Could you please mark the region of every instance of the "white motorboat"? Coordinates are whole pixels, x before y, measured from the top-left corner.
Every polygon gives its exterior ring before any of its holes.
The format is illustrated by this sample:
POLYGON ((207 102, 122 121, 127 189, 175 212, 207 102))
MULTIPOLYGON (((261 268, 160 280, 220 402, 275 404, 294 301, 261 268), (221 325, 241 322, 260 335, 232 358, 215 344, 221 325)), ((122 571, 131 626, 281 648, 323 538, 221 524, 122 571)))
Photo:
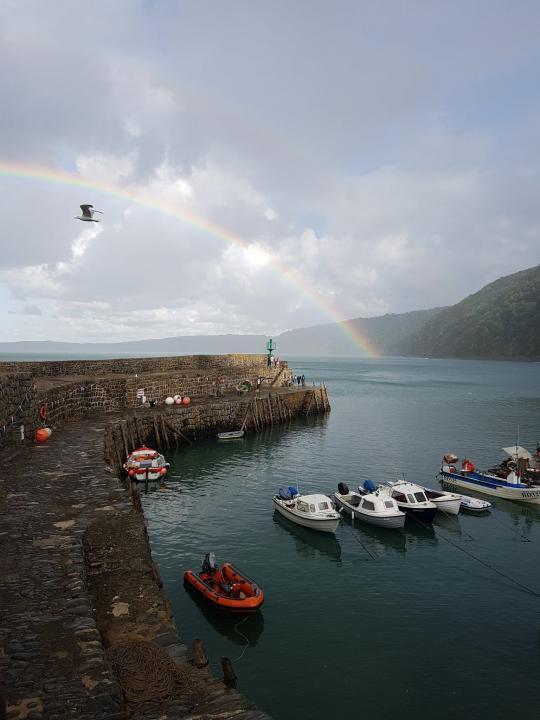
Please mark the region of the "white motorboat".
POLYGON ((400 481, 389 481, 385 484, 378 487, 370 480, 366 480, 363 485, 358 488, 360 494, 365 495, 374 492, 378 489, 380 494, 395 499, 399 509, 422 523, 431 523, 437 510, 437 505, 433 502, 428 500, 422 487, 404 480, 400 481))
POLYGON ((334 533, 339 525, 340 515, 333 507, 330 498, 321 494, 300 495, 294 487, 280 488, 278 495, 274 496, 273 500, 276 510, 284 517, 297 524, 307 528, 324 532, 334 533))
POLYGON ((129 454, 123 466, 128 475, 132 480, 143 481, 154 481, 165 477, 169 468, 169 464, 161 454, 154 450, 143 445, 129 454))
POLYGON ((395 500, 387 495, 380 495, 379 490, 363 495, 349 490, 346 484, 339 482, 338 491, 334 493, 335 504, 339 509, 360 520, 370 524, 389 529, 402 528, 405 522, 405 513, 400 511, 395 500))
POLYGON ((491 508, 491 503, 486 501, 469 496, 464 495, 460 495, 461 501, 460 508, 462 511, 466 511, 474 513, 479 513, 487 511, 491 508))
POLYGON ((437 507, 437 509, 451 515, 458 515, 461 504, 461 495, 455 493, 444 491, 434 490, 423 486, 419 486, 422 487, 428 500, 434 503, 437 507))

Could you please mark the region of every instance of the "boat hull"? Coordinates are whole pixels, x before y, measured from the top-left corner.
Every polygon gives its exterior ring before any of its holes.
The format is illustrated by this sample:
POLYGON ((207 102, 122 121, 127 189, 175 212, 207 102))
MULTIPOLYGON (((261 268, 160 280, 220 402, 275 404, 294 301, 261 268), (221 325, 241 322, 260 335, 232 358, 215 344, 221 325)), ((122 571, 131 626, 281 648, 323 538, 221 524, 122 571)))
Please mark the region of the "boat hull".
POLYGON ((407 517, 418 521, 424 524, 430 524, 433 520, 437 511, 437 507, 429 508, 413 509, 407 504, 398 502, 398 506, 402 512, 406 513, 407 517))
POLYGON ((207 576, 203 573, 196 573, 189 569, 184 574, 184 580, 187 586, 199 592, 201 596, 214 606, 233 613, 248 614, 255 612, 261 607, 264 601, 264 592, 250 579, 227 562, 220 568, 225 581, 235 582, 252 594, 243 598, 232 597, 210 582, 207 576))
POLYGON ((335 519, 331 518, 328 519, 324 518, 319 519, 302 517, 299 513, 292 510, 284 506, 274 498, 273 501, 276 509, 281 515, 297 525, 321 532, 331 533, 335 533, 340 521, 339 517, 335 519))
POLYGON ((466 475, 444 471, 441 471, 440 476, 442 481, 445 486, 451 489, 458 488, 464 488, 484 494, 502 498, 508 500, 532 504, 540 505, 540 488, 536 489, 523 487, 512 487, 509 485, 500 485, 495 481, 498 479, 476 473, 470 473, 466 475))
POLYGON ((445 513, 452 515, 458 515, 460 510, 461 502, 461 498, 457 497, 459 498, 445 499, 429 498, 431 502, 435 503, 437 509, 445 513))
POLYGON ((357 508, 352 506, 341 498, 338 493, 334 493, 334 498, 337 505, 353 518, 372 525, 388 529, 399 529, 404 527, 405 519, 405 515, 401 512, 398 514, 383 516, 372 515, 361 511, 357 508))
POLYGON ((242 430, 240 431, 234 431, 218 433, 217 438, 221 441, 226 441, 240 439, 244 438, 244 431, 242 430))

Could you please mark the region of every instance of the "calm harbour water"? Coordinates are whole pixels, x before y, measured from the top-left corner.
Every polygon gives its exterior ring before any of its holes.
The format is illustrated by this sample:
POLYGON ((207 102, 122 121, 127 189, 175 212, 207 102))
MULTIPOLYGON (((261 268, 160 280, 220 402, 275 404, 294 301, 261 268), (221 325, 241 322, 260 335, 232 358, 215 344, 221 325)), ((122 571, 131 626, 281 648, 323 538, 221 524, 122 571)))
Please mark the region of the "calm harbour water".
POLYGON ((540 509, 493 499, 493 511, 485 516, 439 517, 432 530, 408 525, 404 531, 383 531, 343 519, 334 538, 302 529, 274 515, 271 497, 281 485, 298 483, 301 491, 334 492, 341 480, 354 487, 368 477, 378 482, 401 477, 433 486, 443 452, 452 451, 469 457, 481 468, 502 460, 502 447, 515 443, 518 426, 520 443, 532 450, 540 436, 540 364, 387 358, 381 359, 292 359, 290 366, 311 381, 326 380, 333 409, 327 417, 297 422, 234 443, 200 442, 169 456, 172 465, 167 487, 143 497, 154 559, 158 563, 183 641, 202 638, 215 673, 220 677, 219 656, 231 657, 239 678, 239 689, 277 720, 359 717, 377 720, 400 714, 399 718, 536 718, 540 699, 540 600, 463 552, 469 553, 540 594, 540 509), (232 561, 264 587, 266 598, 261 612, 244 621, 207 607, 183 587, 183 571, 198 568, 206 551, 215 551, 218 562, 232 561))

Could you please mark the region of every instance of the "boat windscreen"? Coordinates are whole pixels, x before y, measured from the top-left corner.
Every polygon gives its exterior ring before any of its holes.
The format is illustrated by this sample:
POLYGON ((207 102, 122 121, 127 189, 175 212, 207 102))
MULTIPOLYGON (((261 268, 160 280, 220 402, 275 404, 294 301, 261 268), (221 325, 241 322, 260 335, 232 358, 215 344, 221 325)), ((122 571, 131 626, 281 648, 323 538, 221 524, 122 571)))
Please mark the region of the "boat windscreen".
POLYGON ((420 502, 428 502, 424 493, 419 491, 420 492, 415 492, 414 495, 417 501, 420 502))

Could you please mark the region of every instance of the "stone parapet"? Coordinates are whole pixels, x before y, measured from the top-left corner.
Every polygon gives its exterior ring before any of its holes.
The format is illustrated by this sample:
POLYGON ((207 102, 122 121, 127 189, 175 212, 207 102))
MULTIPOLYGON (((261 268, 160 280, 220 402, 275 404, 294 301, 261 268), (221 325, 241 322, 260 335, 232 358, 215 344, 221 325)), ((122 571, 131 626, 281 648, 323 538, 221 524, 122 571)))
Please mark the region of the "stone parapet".
POLYGON ((266 354, 230 354, 228 355, 196 355, 88 360, 36 361, 18 361, 0 362, 0 373, 28 372, 35 377, 90 376, 102 376, 112 374, 132 375, 158 372, 201 371, 220 368, 225 369, 242 367, 247 368, 266 364, 266 354))

